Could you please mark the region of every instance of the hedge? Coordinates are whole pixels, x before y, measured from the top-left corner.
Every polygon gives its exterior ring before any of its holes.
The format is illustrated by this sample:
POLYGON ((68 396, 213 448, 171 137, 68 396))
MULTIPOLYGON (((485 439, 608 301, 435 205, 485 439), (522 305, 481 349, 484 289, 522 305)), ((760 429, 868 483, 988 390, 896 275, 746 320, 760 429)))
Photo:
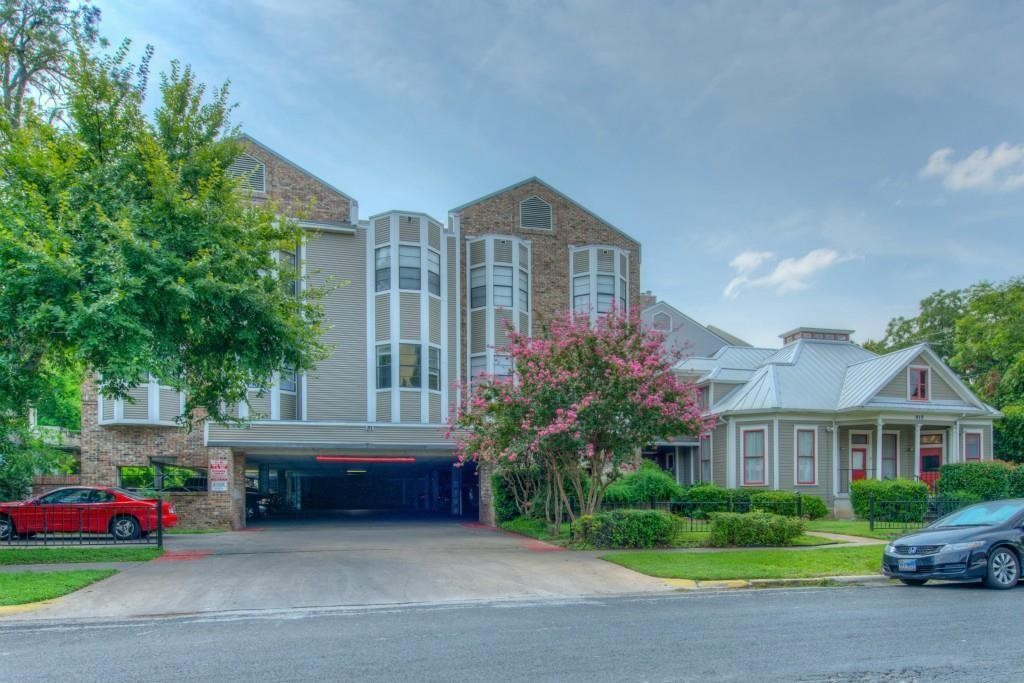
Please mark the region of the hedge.
MULTIPOLYGON (((940 474, 937 486, 939 493, 962 492, 971 492, 983 500, 994 500, 1010 497, 1010 478, 1016 467, 1007 463, 996 461, 986 461, 984 462, 954 463, 943 465, 940 469, 940 474)), ((1014 473, 1015 486, 1019 486, 1019 475, 1014 473)))
POLYGON ((901 479, 880 480, 867 479, 850 482, 850 499, 855 515, 862 519, 870 519, 871 497, 875 499, 875 518, 879 521, 889 521, 918 522, 923 520, 927 512, 929 488, 923 482, 901 479))
POLYGON ((609 512, 602 512, 579 518, 572 528, 573 537, 596 548, 649 548, 671 544, 680 526, 680 519, 666 512, 654 510, 616 510, 609 512))
POLYGON ((796 493, 785 491, 766 491, 751 494, 750 499, 751 508, 780 515, 797 516, 799 510, 801 516, 811 519, 818 519, 824 517, 828 514, 828 509, 823 501, 816 496, 800 494, 798 504, 798 497, 796 493))
POLYGON ((683 487, 676 482, 672 475, 662 469, 653 461, 645 460, 637 471, 624 475, 610 485, 606 490, 604 496, 605 500, 612 503, 638 503, 654 501, 666 501, 678 499, 683 491, 683 487))
POLYGON ((709 544, 714 547, 735 546, 788 546, 804 532, 804 522, 799 519, 758 511, 748 513, 715 513, 711 515, 711 529, 709 537, 709 544))
POLYGON ((491 476, 492 490, 492 498, 494 507, 496 523, 505 522, 520 516, 522 512, 516 504, 514 496, 508 489, 508 485, 504 477, 498 473, 491 476))

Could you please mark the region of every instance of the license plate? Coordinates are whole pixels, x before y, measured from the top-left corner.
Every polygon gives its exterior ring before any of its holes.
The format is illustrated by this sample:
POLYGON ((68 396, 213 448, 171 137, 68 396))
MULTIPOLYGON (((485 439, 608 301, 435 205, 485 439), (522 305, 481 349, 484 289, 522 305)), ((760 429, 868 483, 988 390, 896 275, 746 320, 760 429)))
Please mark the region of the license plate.
POLYGON ((898 561, 898 567, 899 571, 904 572, 916 572, 917 568, 916 559, 902 559, 898 561))

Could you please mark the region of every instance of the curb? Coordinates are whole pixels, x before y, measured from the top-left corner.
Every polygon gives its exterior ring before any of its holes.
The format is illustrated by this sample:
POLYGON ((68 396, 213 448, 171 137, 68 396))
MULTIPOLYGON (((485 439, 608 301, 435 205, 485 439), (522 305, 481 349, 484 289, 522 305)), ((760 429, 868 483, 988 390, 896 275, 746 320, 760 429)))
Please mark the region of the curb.
POLYGON ((850 585, 887 585, 891 583, 891 578, 881 575, 863 575, 861 576, 841 576, 783 579, 747 579, 699 581, 688 579, 662 579, 665 584, 680 591, 726 590, 753 588, 792 587, 850 585))
POLYGON ((0 617, 30 612, 56 603, 60 598, 54 599, 8 606, 0 606, 0 617))

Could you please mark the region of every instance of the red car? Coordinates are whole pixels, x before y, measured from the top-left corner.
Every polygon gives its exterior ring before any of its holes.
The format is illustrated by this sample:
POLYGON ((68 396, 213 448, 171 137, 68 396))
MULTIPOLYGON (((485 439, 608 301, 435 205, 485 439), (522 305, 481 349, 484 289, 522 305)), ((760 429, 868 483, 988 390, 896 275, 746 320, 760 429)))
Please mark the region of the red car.
MULTIPOLYGON (((25 538, 37 533, 85 533, 110 534, 117 541, 126 541, 139 538, 157 530, 156 508, 158 500, 144 498, 134 493, 111 487, 81 486, 57 489, 25 501, 0 504, 0 540, 8 540, 14 535, 25 538)), ((175 526, 178 520, 172 505, 165 502, 163 506, 163 528, 175 526)))

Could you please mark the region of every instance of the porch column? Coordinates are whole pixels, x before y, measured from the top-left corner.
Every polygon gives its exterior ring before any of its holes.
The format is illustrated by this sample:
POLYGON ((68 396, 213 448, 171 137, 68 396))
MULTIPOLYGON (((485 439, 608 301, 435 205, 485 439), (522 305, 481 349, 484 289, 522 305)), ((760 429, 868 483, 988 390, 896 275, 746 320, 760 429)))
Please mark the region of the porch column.
POLYGON ((948 450, 950 459, 950 462, 956 463, 962 461, 961 448, 961 438, 960 423, 958 419, 950 429, 950 446, 948 450))
POLYGON ((727 483, 729 488, 735 488, 737 484, 736 470, 737 466, 737 452, 734 426, 730 420, 726 419, 725 421, 727 445, 727 483))
POLYGON ((838 497, 840 490, 840 476, 839 461, 840 457, 839 450, 839 429, 834 421, 831 426, 832 438, 832 449, 833 495, 838 497))
POLYGON ((883 419, 879 417, 876 424, 877 426, 876 451, 876 479, 880 480, 882 479, 883 469, 882 465, 883 461, 883 432, 884 426, 883 419))
POLYGON ((921 423, 919 422, 915 424, 914 449, 914 467, 915 479, 919 480, 921 472, 920 467, 920 451, 921 429, 921 423))

